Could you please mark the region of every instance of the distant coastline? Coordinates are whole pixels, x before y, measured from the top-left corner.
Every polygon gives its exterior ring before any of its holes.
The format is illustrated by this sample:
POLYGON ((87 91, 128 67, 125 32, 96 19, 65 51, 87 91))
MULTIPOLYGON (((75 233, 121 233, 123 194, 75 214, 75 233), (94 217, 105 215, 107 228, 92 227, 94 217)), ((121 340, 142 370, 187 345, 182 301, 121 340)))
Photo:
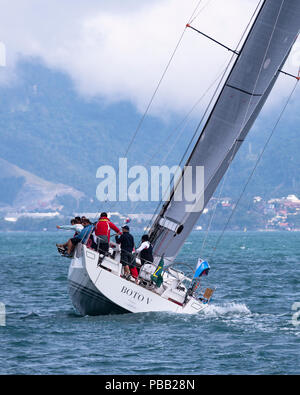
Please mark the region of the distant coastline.
MULTIPOLYGON (((247 232, 251 231, 264 232, 274 232, 278 231, 291 232, 300 232, 300 200, 296 195, 292 194, 285 197, 273 198, 267 200, 259 196, 255 196, 251 199, 240 203, 239 207, 235 207, 235 200, 229 197, 216 198, 212 198, 203 212, 194 228, 195 232, 202 232, 209 228, 213 231, 222 231, 231 213, 234 212, 227 229, 231 231, 240 231, 247 232)), ((100 212, 88 210, 73 211, 72 207, 65 205, 55 209, 26 210, 22 211, 7 207, 0 208, 0 231, 35 231, 39 232, 46 231, 55 231, 57 225, 68 224, 73 217, 77 215, 84 215, 89 218, 92 222, 97 221, 100 212)), ((130 218, 131 228, 141 232, 147 232, 153 219, 153 213, 129 213, 114 211, 109 214, 114 222, 121 225, 127 217, 130 218)))

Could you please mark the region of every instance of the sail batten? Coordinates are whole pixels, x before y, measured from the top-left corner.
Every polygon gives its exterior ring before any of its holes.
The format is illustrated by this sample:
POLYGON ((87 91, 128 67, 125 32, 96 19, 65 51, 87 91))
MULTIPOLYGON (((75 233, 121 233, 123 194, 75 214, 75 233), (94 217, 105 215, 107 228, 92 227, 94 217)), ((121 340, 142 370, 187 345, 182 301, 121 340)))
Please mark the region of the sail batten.
POLYGON ((169 202, 165 203, 150 231, 151 240, 154 246, 153 251, 157 261, 164 255, 169 264, 174 260, 184 242, 190 233, 246 137, 269 95, 274 85, 299 32, 300 24, 300 0, 265 0, 263 5, 248 35, 228 77, 194 147, 186 164, 194 169, 198 166, 204 166, 204 189, 197 198, 201 204, 196 212, 190 212, 185 208, 191 203, 186 200, 176 201, 175 196, 178 185, 187 189, 195 190, 196 177, 193 169, 193 177, 188 178, 184 169, 180 181, 174 188, 170 196, 169 202), (165 217, 172 223, 180 224, 180 233, 164 225, 165 217))

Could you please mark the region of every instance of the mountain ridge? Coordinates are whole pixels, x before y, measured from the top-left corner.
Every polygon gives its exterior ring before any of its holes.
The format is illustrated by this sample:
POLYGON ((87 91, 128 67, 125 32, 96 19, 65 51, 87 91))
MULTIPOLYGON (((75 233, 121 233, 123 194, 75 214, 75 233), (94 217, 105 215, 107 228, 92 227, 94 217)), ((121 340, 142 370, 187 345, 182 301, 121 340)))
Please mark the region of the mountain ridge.
MULTIPOLYGON (((77 94, 71 80, 66 74, 49 69, 35 59, 23 59, 18 66, 19 81, 11 86, 0 86, 1 97, 0 118, 1 158, 22 170, 51 183, 67 185, 86 196, 86 204, 91 206, 89 202, 94 201, 93 208, 103 206, 95 197, 97 185, 96 173, 99 166, 110 165, 116 169, 119 158, 123 156, 142 116, 130 103, 106 103, 103 98, 85 99, 77 94)), ((300 141, 299 131, 300 115, 287 113, 284 122, 281 122, 264 155, 246 192, 247 196, 261 195, 265 197, 284 196, 292 193, 300 195, 300 183, 298 172, 300 165, 299 153, 300 141)), ((169 131, 175 130, 180 117, 173 115, 167 121, 149 116, 145 119, 143 127, 137 137, 128 157, 129 167, 136 164, 161 165, 162 159, 176 140, 177 134, 169 131), (158 149, 169 133, 170 137, 167 145, 158 156, 158 149)), ((232 164, 222 190, 223 196, 238 197, 249 175, 254 167, 272 127, 272 118, 264 113, 260 116, 232 164)), ((195 129, 191 126, 180 138, 165 164, 171 166, 178 164, 195 129)), ((152 211, 157 202, 139 204, 141 211, 152 211)), ((121 208, 127 206, 120 203, 121 208)), ((1 168, 4 162, 0 163, 1 168)))
POLYGON ((5 192, 5 196, 2 192, 0 195, 0 204, 6 209, 25 210, 48 209, 56 209, 62 206, 58 203, 58 198, 65 196, 71 196, 76 201, 83 199, 85 194, 73 188, 63 184, 56 184, 45 180, 1 158, 0 159, 0 169, 1 167, 0 182, 1 190, 5 192))

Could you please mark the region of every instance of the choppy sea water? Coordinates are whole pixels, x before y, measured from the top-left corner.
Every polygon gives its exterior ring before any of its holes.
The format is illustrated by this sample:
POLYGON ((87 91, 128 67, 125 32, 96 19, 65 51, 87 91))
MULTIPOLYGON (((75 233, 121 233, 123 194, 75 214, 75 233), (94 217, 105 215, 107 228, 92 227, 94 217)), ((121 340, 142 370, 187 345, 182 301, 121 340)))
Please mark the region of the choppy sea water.
MULTIPOLYGON (((94 317, 80 317, 74 311, 68 296, 67 285, 68 260, 58 256, 54 244, 68 238, 68 233, 21 233, 0 233, 0 300, 6 307, 6 326, 0 326, 0 374, 137 374, 141 375, 166 374, 193 374, 300 374, 300 326, 295 303, 300 302, 299 282, 300 274, 300 233, 226 233, 210 260, 211 270, 204 284, 217 286, 212 302, 204 312, 194 316, 163 313, 132 314, 94 317)), ((190 265, 196 264, 205 234, 201 232, 194 232, 185 244, 178 259, 190 265)), ((212 248, 219 237, 219 233, 211 233, 202 253, 204 258, 211 256, 212 248)))

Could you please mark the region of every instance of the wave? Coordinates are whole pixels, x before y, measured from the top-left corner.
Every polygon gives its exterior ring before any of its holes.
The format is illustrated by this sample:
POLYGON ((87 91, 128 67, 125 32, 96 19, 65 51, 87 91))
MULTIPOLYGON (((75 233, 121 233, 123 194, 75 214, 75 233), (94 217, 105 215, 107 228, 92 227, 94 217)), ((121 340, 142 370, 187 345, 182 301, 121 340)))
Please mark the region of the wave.
POLYGON ((41 317, 40 314, 34 312, 30 312, 30 313, 21 316, 20 319, 24 320, 28 319, 37 318, 41 317))
POLYGON ((209 304, 205 310, 203 310, 203 313, 207 316, 217 317, 221 316, 234 315, 248 315, 252 314, 248 307, 244 304, 237 303, 231 302, 233 303, 226 303, 222 305, 209 304))

